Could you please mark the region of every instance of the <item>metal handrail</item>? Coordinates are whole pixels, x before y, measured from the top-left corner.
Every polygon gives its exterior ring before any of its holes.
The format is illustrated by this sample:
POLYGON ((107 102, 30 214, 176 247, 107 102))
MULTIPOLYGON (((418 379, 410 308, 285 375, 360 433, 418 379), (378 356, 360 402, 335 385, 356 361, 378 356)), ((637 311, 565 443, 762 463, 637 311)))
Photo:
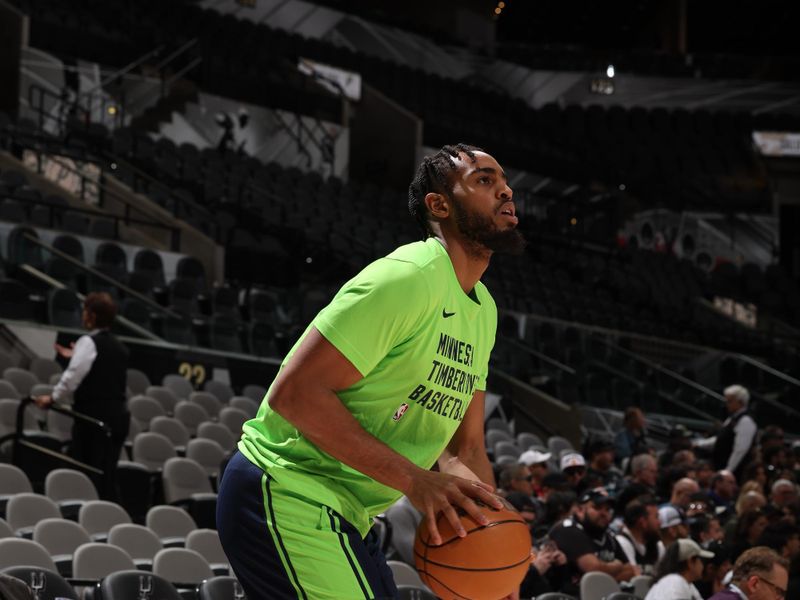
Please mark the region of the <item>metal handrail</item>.
POLYGON ((515 346, 519 349, 524 351, 571 375, 576 375, 577 371, 573 368, 543 353, 532 348, 520 341, 506 336, 497 336, 502 340, 515 346))
POLYGON ((45 249, 49 252, 63 259, 82 270, 104 281, 113 285, 123 291, 127 295, 136 298, 156 310, 174 318, 182 318, 182 315, 160 305, 146 296, 118 282, 112 278, 98 271, 60 250, 42 241, 36 237, 27 232, 22 235, 29 241, 45 249))
POLYGON ((775 377, 795 386, 800 386, 800 380, 779 371, 747 355, 736 353, 734 356, 757 367, 775 377))
POLYGON ((635 360, 644 364, 650 368, 658 371, 673 378, 690 387, 704 394, 720 401, 724 401, 724 396, 703 385, 691 380, 676 372, 660 365, 634 352, 628 350, 620 346, 601 337, 597 338, 603 344, 635 360))

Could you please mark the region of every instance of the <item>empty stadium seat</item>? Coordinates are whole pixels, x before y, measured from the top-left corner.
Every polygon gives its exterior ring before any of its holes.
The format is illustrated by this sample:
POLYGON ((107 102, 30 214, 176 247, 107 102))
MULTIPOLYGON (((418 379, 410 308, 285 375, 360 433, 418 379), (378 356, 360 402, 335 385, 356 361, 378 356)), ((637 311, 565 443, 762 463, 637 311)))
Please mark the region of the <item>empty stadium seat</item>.
POLYGON ((204 383, 203 390, 211 393, 216 396, 219 401, 224 404, 227 404, 230 398, 234 396, 234 393, 230 386, 221 382, 213 380, 209 380, 204 383))
POLYGON ((157 535, 150 528, 137 524, 117 524, 109 530, 107 543, 121 548, 127 552, 134 561, 137 568, 151 571, 154 555, 164 547, 157 535))
POLYGON ((179 399, 188 399, 190 395, 194 392, 194 388, 188 379, 180 375, 174 374, 170 374, 163 377, 162 385, 170 390, 179 399))
POLYGON ((19 537, 31 538, 34 527, 40 520, 48 518, 61 518, 62 516, 57 504, 46 496, 33 493, 17 493, 9 497, 6 507, 6 521, 19 537))
POLYGON ((175 408, 174 416, 183 423, 192 436, 196 435, 197 429, 201 423, 210 420, 210 416, 203 407, 195 403, 188 401, 180 401, 175 408))
POLYGON ((174 506, 158 505, 148 510, 146 517, 146 526, 157 535, 165 547, 176 546, 184 546, 186 538, 190 532, 197 529, 197 524, 194 520, 185 510, 174 506))
POLYGON ((205 421, 200 423, 197 429, 197 438, 206 438, 217 442, 224 451, 229 452, 235 448, 238 441, 238 437, 234 435, 228 427, 220 423, 209 421, 205 421))
POLYGON ((78 519, 79 522, 95 541, 104 541, 107 537, 108 533, 113 526, 122 523, 131 523, 131 519, 129 515, 121 505, 112 502, 100 500, 86 502, 80 509, 78 519))
POLYGON ((241 435, 242 425, 250 418, 248 414, 239 409, 228 406, 221 409, 219 415, 219 421, 230 429, 235 436, 241 435))
POLYGON ((167 460, 177 456, 177 451, 170 439, 161 434, 152 432, 144 432, 137 435, 134 440, 133 449, 133 460, 137 463, 143 465, 152 471, 160 471, 167 460))
POLYGON ((163 408, 166 414, 173 414, 176 405, 181 400, 170 388, 162 386, 149 386, 145 392, 145 396, 156 400, 163 408))
POLYGON ((169 439, 178 454, 181 455, 185 454, 190 438, 189 432, 180 420, 171 417, 159 416, 152 419, 150 423, 150 432, 160 434, 169 439))
POLYGON ((132 570, 136 568, 134 561, 126 551, 116 546, 105 543, 88 543, 82 545, 75 550, 73 557, 73 577, 80 579, 94 579, 99 580, 118 571, 132 570))
POLYGON ((75 550, 83 544, 92 542, 88 532, 79 524, 71 520, 56 518, 49 518, 38 521, 33 530, 33 540, 43 546, 50 554, 60 574, 66 577, 72 576, 72 560, 75 550))
POLYGON ((130 571, 121 571, 113 573, 103 579, 100 584, 100 590, 103 600, 141 600, 142 596, 162 600, 184 600, 181 595, 172 584, 157 575, 136 570, 130 571))
POLYGON ((214 574, 207 562, 198 552, 184 548, 165 548, 157 553, 153 562, 153 573, 171 582, 186 584, 200 584, 205 580, 213 578, 214 574))
POLYGON ((186 458, 193 460, 203 468, 209 478, 216 479, 222 464, 229 452, 224 450, 215 440, 199 437, 189 441, 186 450, 186 458))
POLYGON ((45 479, 45 495, 57 502, 63 515, 69 518, 76 518, 80 507, 87 501, 100 499, 93 482, 84 473, 71 469, 55 469, 48 473, 45 479))
POLYGON ((219 401, 216 396, 208 392, 195 391, 189 394, 188 399, 192 402, 202 407, 210 417, 217 417, 223 406, 222 402, 219 401))
POLYGON ((0 570, 22 565, 38 567, 57 573, 57 568, 46 548, 40 544, 29 539, 13 538, 2 538, 0 541, 0 570))
POLYGON ((226 555, 222 547, 217 531, 212 529, 203 528, 192 531, 186 536, 185 548, 196 551, 204 557, 216 575, 226 575, 230 574, 230 566, 226 555))

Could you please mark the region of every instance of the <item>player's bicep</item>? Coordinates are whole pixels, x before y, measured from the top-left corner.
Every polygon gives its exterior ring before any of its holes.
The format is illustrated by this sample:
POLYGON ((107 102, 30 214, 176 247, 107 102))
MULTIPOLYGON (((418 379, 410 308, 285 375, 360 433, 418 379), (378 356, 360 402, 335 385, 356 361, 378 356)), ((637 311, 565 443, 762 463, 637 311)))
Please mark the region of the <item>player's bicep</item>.
POLYGON ((329 341, 314 327, 312 326, 276 379, 274 395, 280 397, 293 388, 298 386, 319 388, 330 391, 338 391, 350 387, 362 378, 361 372, 329 341))

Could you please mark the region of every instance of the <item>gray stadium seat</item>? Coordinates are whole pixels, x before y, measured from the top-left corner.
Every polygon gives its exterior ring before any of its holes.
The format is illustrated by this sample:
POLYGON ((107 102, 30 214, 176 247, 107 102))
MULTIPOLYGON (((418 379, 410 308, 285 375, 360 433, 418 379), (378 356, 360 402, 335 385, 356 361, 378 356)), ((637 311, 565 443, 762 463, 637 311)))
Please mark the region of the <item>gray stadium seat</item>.
POLYGON ((125 550, 116 546, 105 543, 87 543, 77 548, 73 556, 73 577, 80 579, 95 579, 99 580, 115 572, 136 569, 135 563, 125 550))
POLYGON ((57 568, 48 551, 40 544, 29 539, 11 538, 2 538, 0 541, 0 570, 21 565, 26 565, 40 567, 53 572, 57 572, 57 568))
POLYGON ((198 552, 184 548, 165 548, 155 555, 153 566, 153 573, 171 582, 193 584, 199 584, 208 579, 214 577, 214 573, 205 559, 198 552))
POLYGON ((188 399, 190 394, 194 391, 194 388, 190 382, 183 376, 175 374, 165 375, 162 381, 162 385, 170 390, 180 399, 188 399))
POLYGON ((184 545, 186 538, 190 532, 198 528, 196 523, 186 511, 178 507, 162 505, 152 507, 146 514, 146 526, 158 536, 164 546, 184 545))
POLYGON ((170 504, 190 500, 209 500, 215 498, 210 481, 203 467, 195 461, 189 458, 174 457, 167 460, 164 464, 162 474, 163 487, 165 500, 170 504))
POLYGON ((87 531, 94 541, 103 541, 107 538, 107 534, 113 526, 122 523, 131 523, 131 518, 122 506, 112 502, 100 500, 86 502, 81 508, 79 512, 78 521, 87 531))
POLYGON ((139 395, 131 398, 128 402, 128 407, 131 414, 132 418, 136 420, 144 431, 148 430, 151 419, 157 416, 166 416, 166 411, 160 402, 147 396, 139 395))
POLYGON ((255 418, 259 408, 259 403, 246 396, 234 396, 229 402, 229 406, 241 410, 248 415, 248 418, 255 418))
POLYGON ((196 435, 198 426, 205 421, 209 421, 210 417, 206 410, 199 405, 189 401, 180 401, 175 408, 174 416, 184 424, 192 436, 196 435))
POLYGON ((162 386, 149 386, 145 392, 145 396, 152 398, 159 402, 167 414, 173 414, 176 404, 181 400, 172 389, 162 386))
POLYGON ((151 420, 150 425, 150 432, 160 434, 164 436, 170 440, 178 454, 184 454, 190 440, 190 436, 188 431, 181 421, 173 417, 159 416, 151 420))
POLYGON ((187 535, 185 543, 186 548, 197 552, 203 556, 211 567, 215 574, 220 575, 228 574, 230 570, 229 561, 222 547, 217 530, 204 528, 194 530, 187 535))
POLYGON ((234 394, 234 393, 230 386, 221 382, 213 380, 207 380, 204 385, 204 390, 215 395, 221 403, 226 404, 234 394))
POLYGON ((158 433, 148 432, 144 432, 137 435, 134 440, 133 449, 133 460, 136 462, 145 466, 152 471, 157 471, 161 470, 165 462, 169 459, 177 456, 177 452, 171 441, 166 437, 158 433))
POLYGON ((209 392, 194 391, 189 395, 188 400, 200 406, 212 417, 218 417, 219 411, 223 408, 223 404, 219 401, 217 397, 209 392))
POLYGON ((209 421, 204 421, 197 427, 197 438, 203 438, 210 439, 218 443, 226 452, 234 449, 238 441, 238 436, 236 436, 224 425, 220 423, 209 421))
POLYGON ((127 371, 127 386, 134 395, 144 395, 145 391, 151 384, 146 374, 136 369, 129 368, 127 371))
POLYGON ((63 371, 62 367, 55 360, 39 357, 34 357, 29 366, 29 371, 41 382, 49 382, 51 377, 56 374, 60 375, 63 371))
POLYGON ((45 495, 56 502, 64 515, 68 517, 77 516, 80 507, 87 501, 98 500, 99 496, 94 484, 84 473, 71 469, 55 469, 48 473, 45 479, 45 495))
POLYGON ((235 436, 240 436, 242 431, 242 426, 249 418, 246 413, 236 408, 230 407, 224 407, 219 414, 219 421, 228 427, 235 436))
POLYGON ((46 496, 33 493, 16 493, 9 498, 6 508, 6 519, 9 525, 19 537, 31 538, 34 526, 41 520, 48 518, 61 518, 62 516, 57 504, 46 496))
POLYGON ((186 450, 186 458, 193 460, 201 466, 205 471, 208 477, 217 478, 222 463, 228 455, 228 452, 221 447, 216 441, 210 439, 198 437, 189 441, 186 450))
POLYGON ((243 395, 248 397, 260 404, 264 398, 268 389, 260 385, 254 384, 248 384, 243 388, 242 393, 243 395))
POLYGON ((33 531, 33 540, 46 548, 56 565, 60 574, 67 577, 72 576, 72 561, 75 550, 83 544, 92 542, 90 536, 81 525, 71 520, 59 518, 49 518, 38 521, 33 531))
POLYGON ((3 379, 11 383, 20 395, 21 396, 29 396, 32 387, 38 383, 40 383, 36 376, 27 370, 17 367, 9 367, 3 373, 3 379))
POLYGON ((152 561, 157 552, 163 549, 163 545, 157 535, 150 528, 137 524, 118 524, 111 528, 108 534, 107 543, 121 548, 129 554, 139 568, 152 569, 152 561))

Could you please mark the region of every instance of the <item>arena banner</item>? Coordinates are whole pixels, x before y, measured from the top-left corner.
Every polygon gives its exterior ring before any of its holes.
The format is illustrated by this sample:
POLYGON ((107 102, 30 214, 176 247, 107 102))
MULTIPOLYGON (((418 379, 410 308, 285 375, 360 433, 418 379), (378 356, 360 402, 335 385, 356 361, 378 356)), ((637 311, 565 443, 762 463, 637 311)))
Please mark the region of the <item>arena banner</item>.
POLYGON ((800 157, 800 133, 755 131, 753 134, 753 140, 762 155, 776 157, 800 157))

